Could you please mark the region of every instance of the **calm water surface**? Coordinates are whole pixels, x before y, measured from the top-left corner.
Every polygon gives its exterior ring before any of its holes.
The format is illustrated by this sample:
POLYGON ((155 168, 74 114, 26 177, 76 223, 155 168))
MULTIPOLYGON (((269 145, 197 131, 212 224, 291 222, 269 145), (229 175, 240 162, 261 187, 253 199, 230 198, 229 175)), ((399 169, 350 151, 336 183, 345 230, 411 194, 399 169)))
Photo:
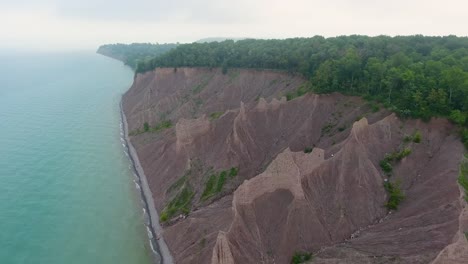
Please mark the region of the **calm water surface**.
POLYGON ((137 264, 151 262, 151 254, 141 209, 140 199, 135 187, 129 161, 124 153, 120 136, 120 124, 119 103, 121 95, 131 85, 133 73, 119 62, 90 52, 81 53, 0 55, 0 263, 7 264, 28 263, 50 264, 79 263, 114 263, 137 264))

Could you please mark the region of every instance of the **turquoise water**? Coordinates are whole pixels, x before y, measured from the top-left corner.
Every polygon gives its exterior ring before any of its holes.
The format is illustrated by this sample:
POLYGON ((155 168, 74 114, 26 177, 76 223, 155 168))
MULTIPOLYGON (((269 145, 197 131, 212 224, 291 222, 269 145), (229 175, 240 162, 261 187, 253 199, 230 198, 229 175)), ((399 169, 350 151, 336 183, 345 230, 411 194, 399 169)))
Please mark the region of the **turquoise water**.
POLYGON ((121 95, 132 84, 133 73, 120 62, 92 53, 78 53, 48 54, 0 55, 0 264, 33 263, 46 264, 97 263, 151 263, 151 254, 141 209, 140 198, 135 187, 129 161, 123 151, 119 128, 120 122, 119 103, 121 95))

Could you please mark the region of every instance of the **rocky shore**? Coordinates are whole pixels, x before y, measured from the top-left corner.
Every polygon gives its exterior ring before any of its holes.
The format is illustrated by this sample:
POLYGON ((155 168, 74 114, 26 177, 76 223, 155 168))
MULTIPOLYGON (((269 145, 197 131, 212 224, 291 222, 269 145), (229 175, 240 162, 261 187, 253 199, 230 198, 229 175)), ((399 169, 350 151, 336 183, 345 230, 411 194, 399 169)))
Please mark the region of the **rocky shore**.
POLYGON ((159 223, 159 217, 156 209, 154 205, 153 197, 150 189, 143 169, 140 164, 137 153, 130 140, 128 134, 128 125, 126 117, 121 106, 121 117, 123 126, 123 130, 126 148, 133 167, 134 171, 138 178, 138 183, 141 196, 143 203, 145 213, 145 217, 147 220, 146 224, 148 229, 149 237, 152 249, 155 255, 155 263, 170 264, 174 263, 170 252, 166 244, 162 235, 163 231, 159 223))

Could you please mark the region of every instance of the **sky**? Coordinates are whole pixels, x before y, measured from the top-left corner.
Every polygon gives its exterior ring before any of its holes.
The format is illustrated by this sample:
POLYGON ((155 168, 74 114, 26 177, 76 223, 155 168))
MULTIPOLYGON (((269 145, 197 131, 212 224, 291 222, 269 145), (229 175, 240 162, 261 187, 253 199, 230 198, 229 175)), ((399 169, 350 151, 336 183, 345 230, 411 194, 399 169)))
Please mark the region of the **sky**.
POLYGON ((149 42, 153 43, 192 42, 206 37, 266 38, 310 37, 316 35, 321 35, 326 37, 355 34, 370 35, 449 35, 468 36, 468 1, 464 0, 314 0, 236 0, 232 1, 218 0, 111 0, 0 0, 0 49, 33 50, 94 50, 101 44, 116 43, 149 42))

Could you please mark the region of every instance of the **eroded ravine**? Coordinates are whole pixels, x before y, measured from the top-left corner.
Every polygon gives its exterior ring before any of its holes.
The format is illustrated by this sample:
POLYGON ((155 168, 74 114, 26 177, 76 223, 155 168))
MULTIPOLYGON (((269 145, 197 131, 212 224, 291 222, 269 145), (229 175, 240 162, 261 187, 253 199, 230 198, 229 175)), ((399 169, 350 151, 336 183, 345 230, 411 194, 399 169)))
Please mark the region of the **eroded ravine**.
POLYGON ((131 139, 146 175, 158 211, 165 215, 163 221, 164 237, 176 263, 288 263, 295 251, 321 252, 314 259, 319 263, 339 263, 343 258, 352 263, 372 263, 397 258, 403 263, 428 263, 451 243, 458 230, 463 204, 459 200, 460 192, 456 181, 463 148, 448 121, 436 118, 426 124, 416 120, 404 121, 384 110, 373 112, 363 99, 339 95, 307 95, 288 101, 282 96, 306 83, 302 78, 281 72, 249 70, 233 70, 223 75, 220 69, 171 68, 161 69, 137 76, 131 89, 123 97, 123 108, 128 118, 131 139), (406 197, 397 210, 386 217, 388 196, 383 183, 389 178, 378 165, 386 154, 409 149, 410 154, 393 162, 392 182, 398 181, 406 197), (418 131, 423 139, 417 143, 406 139, 418 131), (363 230, 359 235, 349 239, 358 230, 363 230), (144 133, 145 121, 149 131, 144 133))

